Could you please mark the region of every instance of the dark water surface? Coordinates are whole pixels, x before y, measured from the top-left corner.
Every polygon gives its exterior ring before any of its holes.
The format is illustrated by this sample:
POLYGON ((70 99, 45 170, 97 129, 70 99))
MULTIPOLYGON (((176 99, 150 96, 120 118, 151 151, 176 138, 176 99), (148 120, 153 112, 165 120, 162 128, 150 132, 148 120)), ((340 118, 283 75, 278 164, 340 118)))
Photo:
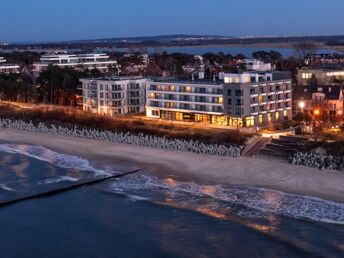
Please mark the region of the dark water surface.
MULTIPOLYGON (((202 257, 344 257, 344 205, 314 198, 287 194, 281 192, 242 186, 214 185, 194 182, 177 178, 172 175, 160 178, 153 176, 146 172, 104 182, 96 185, 84 187, 49 197, 31 200, 0 208, 0 257, 202 257)), ((119 171, 101 168, 96 169, 86 160, 76 157, 60 154, 38 146, 0 144, 0 202, 27 194, 31 194, 103 176, 108 173, 116 173, 119 171)))

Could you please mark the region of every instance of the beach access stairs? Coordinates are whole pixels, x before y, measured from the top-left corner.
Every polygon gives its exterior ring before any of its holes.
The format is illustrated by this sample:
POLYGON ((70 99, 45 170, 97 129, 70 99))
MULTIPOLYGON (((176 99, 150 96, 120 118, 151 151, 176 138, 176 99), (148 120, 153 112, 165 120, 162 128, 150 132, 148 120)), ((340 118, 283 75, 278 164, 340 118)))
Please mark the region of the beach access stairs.
POLYGON ((279 136, 279 138, 272 138, 270 142, 265 145, 260 151, 259 154, 263 155, 276 157, 281 158, 288 158, 293 155, 297 152, 301 150, 304 145, 308 142, 308 137, 296 136, 289 135, 291 136, 279 136))

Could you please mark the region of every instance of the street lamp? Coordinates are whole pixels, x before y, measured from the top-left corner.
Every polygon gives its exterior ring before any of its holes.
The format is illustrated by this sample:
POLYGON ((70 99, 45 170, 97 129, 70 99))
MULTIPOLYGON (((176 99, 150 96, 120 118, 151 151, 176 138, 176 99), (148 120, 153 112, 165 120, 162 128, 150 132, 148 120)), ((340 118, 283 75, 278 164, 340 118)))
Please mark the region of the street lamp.
POLYGON ((300 101, 299 103, 299 107, 302 111, 302 113, 305 106, 305 102, 304 101, 300 101))
POLYGON ((320 111, 319 109, 315 109, 313 113, 314 114, 313 117, 313 134, 314 140, 316 143, 316 117, 320 115, 320 111))

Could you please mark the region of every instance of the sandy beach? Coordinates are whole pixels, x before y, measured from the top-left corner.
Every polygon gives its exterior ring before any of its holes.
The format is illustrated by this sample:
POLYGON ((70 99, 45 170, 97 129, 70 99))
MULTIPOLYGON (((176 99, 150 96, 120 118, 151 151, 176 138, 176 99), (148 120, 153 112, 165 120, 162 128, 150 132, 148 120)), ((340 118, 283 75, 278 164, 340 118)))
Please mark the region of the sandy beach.
POLYGON ((336 171, 321 171, 317 169, 292 165, 280 160, 263 158, 245 158, 247 157, 233 158, 203 155, 191 153, 169 151, 124 144, 119 144, 100 141, 82 139, 70 137, 51 135, 8 129, 2 129, 0 132, 0 141, 3 143, 16 143, 41 145, 58 152, 82 157, 94 162, 101 163, 143 168, 157 175, 174 175, 186 178, 189 180, 207 182, 215 184, 235 184, 262 187, 289 193, 318 197, 324 199, 339 202, 344 202, 344 173, 336 171))

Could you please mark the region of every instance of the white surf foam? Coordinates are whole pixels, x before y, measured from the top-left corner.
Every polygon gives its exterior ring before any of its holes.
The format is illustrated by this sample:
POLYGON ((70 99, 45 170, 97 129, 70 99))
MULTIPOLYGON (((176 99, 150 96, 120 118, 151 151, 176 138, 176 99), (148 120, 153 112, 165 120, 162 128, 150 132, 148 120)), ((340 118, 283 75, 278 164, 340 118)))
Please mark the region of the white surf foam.
POLYGON ((5 191, 11 192, 15 192, 15 190, 13 188, 9 187, 8 186, 4 184, 0 184, 0 189, 4 190, 5 191))
POLYGON ((147 193, 154 191, 166 196, 171 199, 175 203, 182 203, 183 206, 188 205, 195 209, 201 203, 207 207, 217 209, 225 206, 230 207, 236 207, 236 214, 240 216, 259 216, 262 214, 272 214, 286 216, 294 218, 311 220, 330 223, 344 224, 344 204, 328 201, 313 197, 296 195, 268 189, 242 186, 218 185, 200 185, 193 182, 183 182, 174 180, 170 178, 162 179, 153 176, 141 175, 134 175, 129 177, 123 178, 112 184, 112 188, 115 192, 126 193, 130 194, 132 192, 142 194, 143 191, 147 193))
POLYGON ((34 158, 43 161, 50 163, 62 168, 75 169, 81 171, 89 171, 94 172, 96 176, 110 175, 110 173, 103 170, 97 169, 92 166, 89 161, 80 157, 64 154, 58 153, 51 150, 42 146, 36 145, 12 144, 0 144, 0 151, 8 153, 16 154, 20 154, 34 158))
POLYGON ((78 179, 73 177, 65 176, 61 176, 59 177, 46 179, 39 182, 37 183, 41 185, 42 184, 50 184, 62 182, 74 182, 78 181, 78 179))

